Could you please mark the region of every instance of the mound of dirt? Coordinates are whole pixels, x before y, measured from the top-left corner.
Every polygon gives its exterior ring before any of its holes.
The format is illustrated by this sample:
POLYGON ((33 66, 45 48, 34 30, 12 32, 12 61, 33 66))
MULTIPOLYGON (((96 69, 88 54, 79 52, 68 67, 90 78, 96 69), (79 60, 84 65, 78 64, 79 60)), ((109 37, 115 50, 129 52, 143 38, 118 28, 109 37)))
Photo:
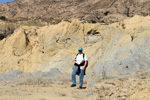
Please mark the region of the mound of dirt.
POLYGON ((150 16, 145 17, 137 16, 133 16, 135 17, 120 22, 107 25, 102 25, 98 23, 97 24, 83 23, 75 19, 71 23, 64 21, 56 25, 50 25, 42 27, 34 26, 21 26, 20 28, 16 29, 14 33, 10 36, 0 41, 0 63, 1 75, 9 72, 15 70, 19 70, 26 73, 31 73, 40 71, 47 73, 41 74, 41 78, 42 76, 48 77, 49 75, 53 76, 62 75, 57 69, 58 69, 63 73, 67 73, 71 74, 72 70, 71 67, 73 63, 74 57, 78 51, 78 47, 82 46, 84 49, 84 53, 86 54, 89 61, 89 66, 86 73, 94 74, 99 78, 111 77, 115 77, 121 74, 134 73, 138 71, 146 71, 150 70, 149 68, 150 64, 150 43, 149 45, 150 37, 149 33, 150 29, 149 27, 150 25, 150 16), (51 70, 52 68, 58 68, 52 71, 51 70))
POLYGON ((22 71, 16 70, 14 71, 12 71, 1 76, 0 77, 1 82, 2 81, 13 80, 18 80, 19 78, 23 78, 24 77, 24 73, 22 71))

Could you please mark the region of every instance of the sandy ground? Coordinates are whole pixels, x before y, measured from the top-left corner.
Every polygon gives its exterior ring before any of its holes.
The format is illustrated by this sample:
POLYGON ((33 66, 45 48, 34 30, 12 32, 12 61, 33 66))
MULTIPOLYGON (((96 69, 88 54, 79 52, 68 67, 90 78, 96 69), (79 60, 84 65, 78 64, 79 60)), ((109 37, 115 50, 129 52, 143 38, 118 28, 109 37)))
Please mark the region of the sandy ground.
POLYGON ((87 83, 85 81, 84 83, 85 89, 76 89, 78 88, 78 84, 77 83, 77 87, 72 88, 70 87, 71 83, 70 81, 58 81, 56 80, 52 82, 46 82, 40 83, 42 82, 36 83, 31 83, 33 82, 28 83, 28 82, 24 84, 25 83, 17 84, 20 82, 10 82, 12 81, 6 82, 1 82, 0 85, 0 100, 150 100, 150 74, 149 72, 147 73, 139 73, 132 77, 130 75, 124 76, 120 78, 114 79, 108 79, 97 81, 97 83, 92 87, 87 87, 87 83))
POLYGON ((7 86, 1 85, 0 88, 0 100, 91 100, 95 98, 93 98, 93 94, 91 91, 90 93, 88 89, 83 89, 81 90, 76 87, 72 88, 70 86, 71 83, 66 84, 60 83, 48 83, 50 84, 32 85, 19 85, 15 86, 5 85, 7 86))

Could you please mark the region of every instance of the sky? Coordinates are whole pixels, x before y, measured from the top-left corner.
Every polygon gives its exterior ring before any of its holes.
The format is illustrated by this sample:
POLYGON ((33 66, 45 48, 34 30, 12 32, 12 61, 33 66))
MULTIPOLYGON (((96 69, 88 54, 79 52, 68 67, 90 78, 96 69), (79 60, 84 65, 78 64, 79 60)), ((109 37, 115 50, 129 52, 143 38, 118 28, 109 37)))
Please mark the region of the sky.
POLYGON ((15 0, 0 0, 0 3, 9 2, 13 1, 15 0))

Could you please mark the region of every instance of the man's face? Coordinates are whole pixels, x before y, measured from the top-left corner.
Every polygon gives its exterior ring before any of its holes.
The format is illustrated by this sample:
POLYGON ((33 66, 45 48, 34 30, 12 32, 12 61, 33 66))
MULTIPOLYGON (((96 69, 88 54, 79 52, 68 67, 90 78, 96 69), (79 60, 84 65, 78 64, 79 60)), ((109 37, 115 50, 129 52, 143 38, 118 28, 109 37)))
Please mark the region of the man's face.
POLYGON ((79 50, 80 55, 82 52, 82 50, 79 50))

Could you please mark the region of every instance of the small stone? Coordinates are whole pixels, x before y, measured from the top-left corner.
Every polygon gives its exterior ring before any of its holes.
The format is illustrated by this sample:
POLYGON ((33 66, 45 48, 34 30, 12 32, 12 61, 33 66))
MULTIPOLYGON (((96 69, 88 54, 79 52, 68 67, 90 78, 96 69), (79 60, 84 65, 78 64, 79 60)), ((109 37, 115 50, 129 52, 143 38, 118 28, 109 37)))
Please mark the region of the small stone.
POLYGON ((119 100, 115 97, 114 97, 110 100, 119 100))
POLYGON ((47 100, 44 98, 40 98, 42 99, 38 99, 41 100, 47 100))
POLYGON ((108 96, 111 96, 115 93, 112 92, 108 94, 110 95, 108 96))
POLYGON ((97 97, 96 100, 106 100, 102 97, 97 97))
POLYGON ((123 100, 126 100, 126 97, 122 97, 123 100))
POLYGON ((89 96, 94 94, 91 92, 86 92, 82 94, 89 96))

